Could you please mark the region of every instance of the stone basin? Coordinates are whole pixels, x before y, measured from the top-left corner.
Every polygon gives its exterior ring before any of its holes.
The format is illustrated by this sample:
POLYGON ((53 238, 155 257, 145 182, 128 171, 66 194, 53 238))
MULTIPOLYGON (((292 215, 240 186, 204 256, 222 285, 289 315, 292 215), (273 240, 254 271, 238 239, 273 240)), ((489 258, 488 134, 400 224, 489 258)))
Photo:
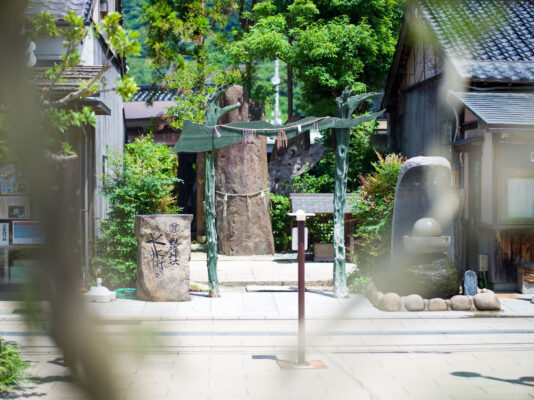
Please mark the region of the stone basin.
POLYGON ((451 236, 439 236, 435 237, 421 236, 410 236, 406 235, 402 237, 405 248, 409 251, 413 253, 420 254, 431 254, 442 253, 446 251, 449 247, 451 243, 451 236))

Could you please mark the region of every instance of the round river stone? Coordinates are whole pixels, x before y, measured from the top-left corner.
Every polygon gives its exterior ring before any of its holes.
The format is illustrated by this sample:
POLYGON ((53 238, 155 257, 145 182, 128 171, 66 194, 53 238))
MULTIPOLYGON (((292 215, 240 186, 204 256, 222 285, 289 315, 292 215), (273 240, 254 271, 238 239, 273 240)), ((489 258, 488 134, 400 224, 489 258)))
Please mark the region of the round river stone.
POLYGON ((401 299, 399 295, 395 293, 386 293, 380 300, 380 309, 384 311, 399 311, 401 307, 401 299))
POLYGON ((429 300, 428 307, 428 311, 446 311, 449 309, 445 300, 441 298, 433 298, 429 300))
POLYGON ((497 311, 501 310, 500 301, 494 293, 479 293, 473 297, 475 307, 481 311, 497 311))
POLYGON ((469 311, 472 309, 472 305, 470 300, 468 296, 462 295, 456 295, 451 298, 451 308, 452 310, 461 311, 469 311))
POLYGON ((404 300, 404 304, 405 308, 409 311, 423 311, 425 308, 425 303, 423 297, 417 294, 412 294, 410 295, 405 297, 404 300))

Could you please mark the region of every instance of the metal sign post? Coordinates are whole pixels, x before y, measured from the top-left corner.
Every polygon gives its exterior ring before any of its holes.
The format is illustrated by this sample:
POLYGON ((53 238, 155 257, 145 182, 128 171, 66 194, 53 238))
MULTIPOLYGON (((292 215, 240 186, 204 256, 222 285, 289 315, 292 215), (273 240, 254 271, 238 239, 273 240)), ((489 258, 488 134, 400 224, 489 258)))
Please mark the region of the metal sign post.
POLYGON ((313 369, 316 368, 327 368, 320 360, 306 361, 305 340, 305 264, 305 251, 307 247, 306 232, 305 225, 306 217, 315 216, 313 213, 307 213, 301 209, 293 213, 287 213, 291 216, 295 216, 297 221, 298 241, 298 349, 297 362, 295 363, 279 360, 278 363, 281 368, 313 369))
POLYGON ((298 226, 298 334, 299 338, 298 349, 298 358, 297 363, 301 365, 306 365, 308 364, 305 359, 305 242, 304 236, 306 215, 303 210, 298 210, 296 214, 296 218, 298 226))

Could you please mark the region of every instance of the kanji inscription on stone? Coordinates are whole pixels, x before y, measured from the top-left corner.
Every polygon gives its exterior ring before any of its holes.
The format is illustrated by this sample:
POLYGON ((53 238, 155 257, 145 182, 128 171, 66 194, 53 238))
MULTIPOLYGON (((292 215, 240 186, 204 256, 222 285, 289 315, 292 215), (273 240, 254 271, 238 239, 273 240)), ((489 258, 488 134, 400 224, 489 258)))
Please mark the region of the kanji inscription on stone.
POLYGON ((176 215, 142 215, 136 216, 136 234, 138 242, 137 289, 137 297, 144 300, 155 301, 185 301, 190 300, 189 293, 189 278, 190 274, 189 265, 191 238, 190 227, 193 215, 176 215))

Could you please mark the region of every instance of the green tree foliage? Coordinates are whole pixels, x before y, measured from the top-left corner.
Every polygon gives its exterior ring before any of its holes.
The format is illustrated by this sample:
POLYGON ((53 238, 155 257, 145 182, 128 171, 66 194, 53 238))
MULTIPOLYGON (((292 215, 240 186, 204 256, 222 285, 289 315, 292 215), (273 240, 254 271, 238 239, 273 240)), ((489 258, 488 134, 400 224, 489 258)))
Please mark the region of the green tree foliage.
POLYGON ((96 273, 113 287, 121 285, 131 286, 135 283, 136 275, 136 262, 137 242, 134 231, 136 215, 175 213, 179 212, 176 198, 174 194, 175 186, 180 180, 176 178, 177 166, 177 156, 169 153, 168 149, 164 144, 154 144, 152 136, 145 136, 126 146, 124 154, 110 154, 110 172, 103 176, 103 182, 101 192, 109 201, 109 211, 106 218, 100 221, 101 236, 97 243, 97 256, 94 261, 95 266, 100 270, 96 273))
MULTIPOLYGON (((349 166, 347 180, 347 191, 352 192, 356 191, 360 184, 360 175, 369 173, 373 168, 372 163, 378 161, 378 157, 372 142, 372 135, 376 126, 376 121, 372 121, 367 123, 363 123, 357 127, 353 128, 350 139, 349 154, 349 166)), ((332 139, 331 132, 323 132, 323 143, 325 147, 325 153, 322 160, 307 173, 294 178, 292 184, 292 192, 297 193, 332 193, 334 189, 335 163, 335 155, 332 146, 332 139)), ((380 151, 383 149, 376 149, 380 151)))
POLYGON ((19 383, 23 376, 23 372, 29 365, 23 361, 17 347, 6 343, 1 337, 0 339, 0 393, 7 392, 10 388, 19 383))
MULTIPOLYGON (((236 65, 277 58, 283 60, 294 73, 302 92, 299 107, 318 116, 333 114, 335 107, 334 99, 348 86, 357 93, 372 89, 380 88, 387 73, 395 47, 396 39, 402 10, 398 0, 371 0, 364 2, 360 0, 339 0, 333 1, 313 0, 296 0, 290 3, 282 0, 268 0, 254 5, 250 18, 255 22, 237 41, 228 46, 228 52, 232 61, 236 65)), ((244 76, 245 86, 251 86, 252 77, 244 76)), ((288 85, 292 85, 292 79, 288 78, 288 85)))
POLYGON ((294 63, 292 44, 301 31, 308 24, 312 22, 315 15, 319 13, 312 0, 296 0, 290 5, 281 7, 272 1, 268 0, 254 5, 251 12, 246 15, 251 20, 252 24, 236 35, 237 40, 233 41, 226 48, 232 63, 237 66, 245 64, 245 68, 237 68, 241 73, 242 82, 247 91, 260 101, 272 93, 272 85, 256 80, 258 62, 272 60, 278 58, 287 64, 288 72, 288 78, 286 83, 288 91, 288 115, 292 116, 293 90, 292 72, 294 63))
POLYGON ((401 155, 391 154, 385 157, 379 156, 379 160, 371 164, 375 170, 361 178, 361 185, 358 191, 359 200, 354 206, 356 225, 354 236, 356 240, 356 258, 359 269, 364 273, 369 273, 373 267, 385 262, 390 253, 391 239, 391 228, 395 189, 398 175, 405 159, 401 155))
POLYGON ((236 6, 232 0, 216 0, 208 3, 203 0, 188 1, 182 0, 148 0, 143 7, 143 20, 147 25, 147 43, 153 63, 156 68, 155 81, 166 87, 179 90, 180 95, 176 100, 176 106, 170 108, 168 112, 176 118, 171 124, 178 129, 182 127, 184 118, 197 122, 203 122, 205 116, 206 96, 213 90, 208 84, 209 79, 216 83, 222 83, 216 79, 221 70, 217 49, 226 38, 224 29, 228 22, 228 17, 236 6))
POLYGON ((152 64, 147 43, 147 29, 145 24, 143 21, 143 6, 144 0, 122 0, 122 7, 124 23, 125 28, 132 31, 138 32, 139 36, 138 39, 141 45, 141 49, 139 55, 133 55, 128 58, 128 65, 130 69, 129 73, 133 76, 137 84, 142 85, 147 85, 152 83, 152 75, 154 71, 154 67, 152 64))
POLYGON ((398 0, 333 0, 314 0, 320 12, 317 20, 300 39, 295 50, 295 58, 305 67, 296 70, 297 77, 302 83, 303 98, 312 106, 311 111, 320 112, 324 107, 332 109, 333 103, 329 107, 325 100, 338 96, 345 86, 349 86, 356 92, 362 92, 382 89, 394 53, 403 10, 403 2, 398 0))
POLYGON ((290 251, 291 239, 291 231, 294 218, 288 215, 291 211, 291 205, 290 198, 284 195, 270 194, 270 199, 271 207, 270 212, 275 249, 278 252, 284 253, 290 251))

